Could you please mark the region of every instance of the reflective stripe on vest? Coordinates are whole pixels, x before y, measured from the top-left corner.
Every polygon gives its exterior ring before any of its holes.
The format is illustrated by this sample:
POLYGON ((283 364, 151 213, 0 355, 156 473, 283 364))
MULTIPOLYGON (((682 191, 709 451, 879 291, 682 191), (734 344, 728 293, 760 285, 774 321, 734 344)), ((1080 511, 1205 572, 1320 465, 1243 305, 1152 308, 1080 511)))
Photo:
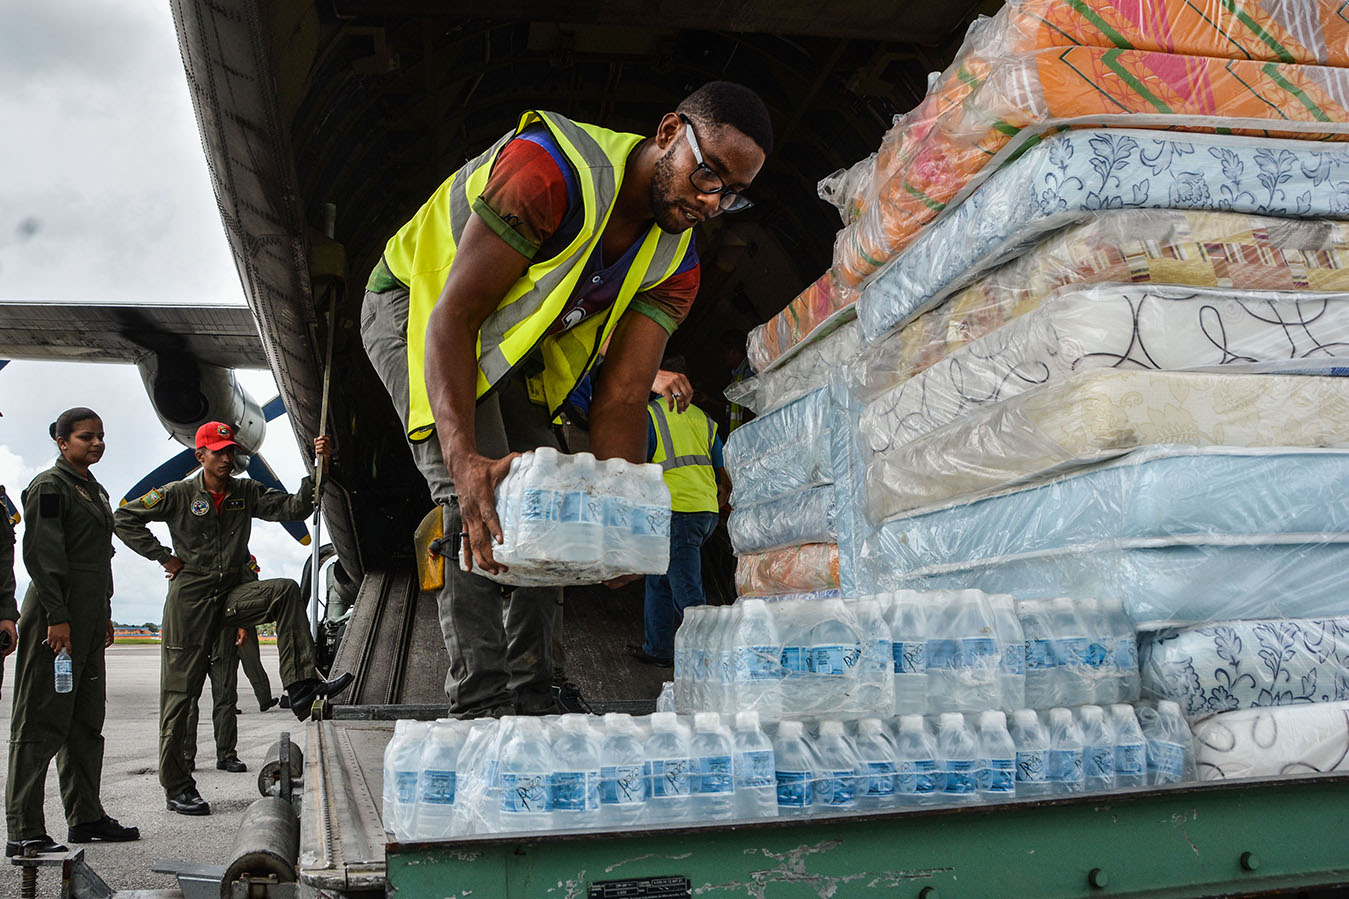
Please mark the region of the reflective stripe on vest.
POLYGON ((538 347, 544 367, 543 388, 550 415, 554 414, 591 366, 634 296, 671 278, 684 257, 693 233, 667 234, 653 224, 645 235, 615 301, 604 315, 592 315, 568 330, 551 336, 546 333, 570 300, 585 264, 601 240, 621 184, 629 153, 643 138, 572 121, 552 112, 525 112, 516 128, 445 181, 409 222, 386 245, 384 259, 391 273, 409 287, 408 349, 409 395, 408 436, 414 440, 427 439, 435 428, 425 382, 425 338, 428 319, 442 291, 474 201, 484 190, 496 157, 510 140, 530 126, 543 123, 577 174, 584 218, 575 239, 554 258, 531 264, 482 325, 478 338, 476 395, 480 400, 538 347))
POLYGON ((718 512, 716 477, 710 452, 715 439, 715 423, 698 407, 690 405, 684 413, 678 415, 675 427, 671 429, 668 412, 662 399, 648 403, 648 411, 656 431, 656 448, 651 461, 660 465, 672 498, 672 510, 678 512, 718 512))

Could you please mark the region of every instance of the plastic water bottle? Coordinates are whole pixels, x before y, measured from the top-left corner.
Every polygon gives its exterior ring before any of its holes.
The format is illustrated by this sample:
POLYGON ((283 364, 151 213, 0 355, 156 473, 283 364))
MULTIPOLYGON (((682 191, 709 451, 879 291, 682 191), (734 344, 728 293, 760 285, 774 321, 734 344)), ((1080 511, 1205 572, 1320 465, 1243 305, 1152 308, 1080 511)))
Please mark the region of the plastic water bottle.
POLYGON ((1025 658, 1025 701, 1028 708, 1045 709, 1058 704, 1057 696, 1059 675, 1058 661, 1054 649, 1048 600, 1031 599, 1016 603, 1016 611, 1023 631, 1025 658))
POLYGON ((1060 680, 1057 704, 1064 706, 1076 706, 1088 703, 1092 697, 1093 673, 1088 664, 1088 641, 1084 624, 1076 604, 1071 598, 1061 597, 1050 600, 1050 615, 1054 638, 1054 647, 1060 680))
POLYGON ((772 745, 762 730, 757 712, 750 710, 737 713, 733 738, 733 764, 735 779, 735 799, 737 816, 743 818, 776 817, 778 813, 776 790, 775 758, 772 745))
POLYGON ((858 665, 862 655, 861 637, 855 619, 841 599, 814 601, 819 614, 808 635, 807 663, 812 687, 811 700, 806 708, 813 712, 821 712, 845 706, 850 712, 856 709, 856 691, 859 681, 858 665))
POLYGON ((694 716, 694 734, 691 744, 692 775, 691 779, 692 811, 697 818, 724 819, 732 817, 735 810, 735 783, 733 759, 734 753, 731 736, 722 725, 718 713, 702 712, 694 716))
MULTIPOLYGON (((502 524, 505 541, 502 548, 503 560, 517 561, 522 558, 544 558, 554 538, 560 508, 560 496, 554 488, 558 483, 560 452, 550 447, 541 447, 533 452, 516 458, 513 462, 507 480, 514 482, 508 495, 507 506, 502 524), (518 508, 514 496, 517 490, 520 496, 518 508)), ((502 489, 507 490, 507 484, 503 481, 502 489)))
POLYGON ((644 768, 644 750, 636 724, 628 714, 609 713, 604 716, 604 735, 600 751, 600 819, 609 826, 636 824, 645 814, 647 798, 647 781, 644 768))
POLYGON ((70 693, 73 689, 73 664, 72 659, 67 649, 63 647, 55 657, 54 666, 55 692, 61 694, 70 693))
POLYGON ((915 714, 900 717, 896 744, 897 771, 896 790, 900 805, 921 805, 932 804, 938 800, 938 779, 937 746, 931 735, 927 730, 922 716, 915 714))
POLYGON ((898 801, 896 779, 898 767, 896 747, 879 718, 868 718, 858 721, 858 736, 855 743, 858 760, 857 798, 859 807, 870 809, 892 808, 898 801))
POLYGON ((1025 654, 1024 637, 1021 626, 1014 609, 1013 599, 1010 595, 1000 594, 988 596, 988 603, 992 616, 993 624, 1001 654, 998 666, 998 677, 1001 696, 1001 708, 1008 713, 1025 706, 1025 654))
POLYGON ((639 501, 633 511, 634 550, 638 559, 646 561, 649 567, 639 568, 650 573, 659 573, 668 569, 670 540, 671 498, 659 464, 644 464, 640 466, 639 485, 639 501))
POLYGON ((1016 787, 1018 796, 1043 796, 1053 792, 1053 786, 1048 780, 1050 743, 1048 734, 1033 709, 1019 709, 1013 713, 1011 735, 1016 753, 1016 787))
POLYGON ((676 715, 669 713, 655 713, 649 717, 652 731, 644 746, 645 772, 648 782, 648 805, 651 820, 661 822, 686 820, 689 815, 690 785, 690 742, 676 715))
POLYGON ((924 714, 928 705, 928 692, 926 646, 928 638, 924 600, 925 594, 909 590, 900 590, 892 594, 892 602, 886 616, 890 631, 895 698, 894 715, 924 714))
POLYGON ((977 799, 976 784, 979 755, 978 741, 966 723, 964 715, 958 712, 941 713, 938 722, 937 748, 940 792, 944 801, 967 802, 977 799))
POLYGON ((640 559, 636 551, 633 519, 636 497, 630 493, 633 480, 630 462, 615 458, 598 462, 600 485, 598 492, 602 503, 603 524, 602 537, 604 566, 612 573, 640 571, 640 559))
POLYGON ((1118 700, 1119 675, 1115 664, 1114 641, 1110 633, 1110 626, 1103 616, 1100 605, 1094 598, 1083 598, 1075 601, 1075 607, 1082 622, 1087 641, 1085 656, 1085 667, 1088 680, 1086 691, 1088 702, 1096 705, 1113 703, 1118 700))
POLYGON ((1163 700, 1158 702, 1155 714, 1150 714, 1142 718, 1141 729, 1146 741, 1148 784, 1155 785, 1180 783, 1188 779, 1188 771, 1192 765, 1192 735, 1177 703, 1163 700))
POLYGON ((1141 679, 1137 643, 1137 630, 1119 598, 1112 598, 1098 601, 1114 642, 1114 666, 1119 678, 1117 689, 1117 700, 1124 702, 1135 700, 1139 697, 1141 679))
POLYGON ((815 802, 817 813, 850 810, 857 807, 857 777, 860 764, 855 746, 844 730, 842 722, 837 720, 825 720, 820 722, 818 739, 814 742, 815 753, 819 764, 815 785, 815 802))
POLYGON ((707 707, 705 642, 707 630, 711 626, 716 607, 702 605, 687 608, 684 612, 683 619, 675 634, 674 647, 675 704, 678 711, 688 714, 707 707))
POLYGON ((1114 764, 1115 748, 1113 730, 1107 721, 1103 709, 1095 705, 1085 705, 1078 710, 1084 745, 1083 755, 1084 787, 1087 791, 1111 790, 1115 784, 1115 769, 1114 764))
POLYGON ((518 717, 510 721, 511 732, 500 753, 498 778, 501 790, 499 811, 502 830, 506 832, 547 831, 552 825, 550 782, 556 764, 543 724, 538 718, 518 717))
POLYGON ((941 711, 979 711, 1000 705, 998 669, 1001 658, 986 597, 978 590, 959 590, 938 616, 936 627, 927 645, 928 686, 929 708, 941 711))
POLYGON ((1116 703, 1109 708, 1115 749, 1115 772, 1117 787, 1142 787, 1147 783, 1146 760, 1146 743, 1133 707, 1125 703, 1116 703))
POLYGON ((419 771, 413 820, 410 828, 413 838, 419 840, 448 839, 456 794, 458 757, 467 735, 467 728, 462 722, 451 719, 439 719, 432 725, 426 738, 418 762, 419 771))
POLYGON ((393 747, 391 756, 386 756, 385 781, 392 785, 392 816, 386 815, 386 828, 400 840, 411 839, 411 827, 415 813, 420 760, 424 742, 431 726, 428 722, 408 721, 404 728, 403 738, 393 747))
POLYGON ((1054 792, 1060 794, 1076 793, 1084 791, 1083 750, 1083 736, 1070 710, 1057 706, 1049 711, 1049 728, 1050 744, 1048 778, 1054 792))
POLYGON ((811 750, 804 739, 804 730, 801 721, 785 720, 779 724, 776 740, 773 745, 778 813, 781 817, 801 817, 809 815, 813 811, 815 767, 811 750))
POLYGON ((737 604, 727 607, 721 607, 717 616, 717 627, 714 633, 716 652, 716 685, 715 702, 707 710, 729 715, 734 714, 736 707, 735 656, 735 633, 739 624, 741 609, 737 604))
POLYGON ((976 784, 979 797, 989 801, 1002 801, 1016 797, 1016 749, 1006 726, 1006 715, 1000 710, 985 710, 979 716, 979 766, 976 784))
POLYGON ((861 636, 862 655, 857 667, 859 682, 856 700, 857 714, 887 714, 894 706, 894 683, 892 651, 889 627, 884 618, 880 601, 875 597, 861 597, 852 604, 858 631, 861 636))
POLYGON ((384 831, 394 833, 396 828, 398 803, 400 794, 404 794, 404 802, 415 803, 419 758, 421 750, 420 733, 428 726, 424 723, 408 719, 400 719, 395 722, 394 733, 386 747, 383 758, 382 819, 384 831))
POLYGON ((810 711, 814 698, 812 691, 813 685, 809 670, 807 644, 809 625, 806 602, 799 599, 784 599, 771 604, 775 614, 777 631, 783 646, 780 659, 780 666, 782 675, 781 694, 785 704, 790 697, 791 707, 799 713, 810 711))
POLYGON ((745 598, 737 602, 741 612, 734 633, 733 646, 736 708, 756 711, 762 719, 775 720, 781 717, 781 643, 767 603, 761 599, 745 598))
POLYGON ((555 767, 550 778, 551 807, 555 827, 571 829, 598 826, 600 816, 601 755, 600 743, 589 724, 587 716, 579 714, 566 714, 561 717, 553 744, 555 767))

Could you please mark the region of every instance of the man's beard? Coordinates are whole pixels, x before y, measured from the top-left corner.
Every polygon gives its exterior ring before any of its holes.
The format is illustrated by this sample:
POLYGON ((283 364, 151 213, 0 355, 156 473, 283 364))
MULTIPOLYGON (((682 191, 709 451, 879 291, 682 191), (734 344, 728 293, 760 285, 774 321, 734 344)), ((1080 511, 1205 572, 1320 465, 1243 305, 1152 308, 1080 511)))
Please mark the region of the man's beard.
POLYGON ((694 224, 685 219, 683 207, 671 197, 676 196, 676 176, 674 171, 673 146, 656 161, 648 191, 648 201, 652 215, 657 225, 661 230, 671 234, 679 234, 689 229, 694 224))

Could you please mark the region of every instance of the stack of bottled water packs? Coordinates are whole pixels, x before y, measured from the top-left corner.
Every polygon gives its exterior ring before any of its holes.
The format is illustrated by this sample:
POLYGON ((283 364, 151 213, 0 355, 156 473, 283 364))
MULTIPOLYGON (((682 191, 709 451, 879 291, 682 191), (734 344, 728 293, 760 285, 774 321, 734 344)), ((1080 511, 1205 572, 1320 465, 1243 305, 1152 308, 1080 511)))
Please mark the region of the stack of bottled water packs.
POLYGON ((848 723, 833 717, 809 721, 786 719, 763 728, 755 711, 743 711, 729 718, 707 711, 690 717, 664 711, 641 719, 623 715, 487 719, 475 721, 400 722, 385 754, 384 826, 398 841, 425 841, 483 834, 626 829, 780 817, 804 817, 940 805, 1010 800, 1182 782, 1194 778, 1189 729, 1176 704, 1163 701, 1155 707, 1123 704, 1015 711, 1010 718, 1001 710, 862 718, 848 723))
POLYGON ((496 506, 504 541, 493 546, 493 556, 509 568, 498 576, 475 568, 475 572, 499 582, 519 586, 554 586, 590 584, 629 574, 664 574, 668 567, 671 499, 658 464, 633 464, 620 459, 598 461, 589 453, 566 455, 546 446, 513 459, 508 475, 496 489, 496 506))
POLYGON ((674 704, 680 712, 756 710, 764 721, 827 715, 845 720, 874 716, 1047 708, 1128 701, 1138 698, 1139 680, 1135 629, 1118 601, 1064 598, 1015 602, 1009 597, 970 590, 904 591, 857 598, 820 598, 807 595, 741 598, 731 606, 689 608, 675 637, 674 704))

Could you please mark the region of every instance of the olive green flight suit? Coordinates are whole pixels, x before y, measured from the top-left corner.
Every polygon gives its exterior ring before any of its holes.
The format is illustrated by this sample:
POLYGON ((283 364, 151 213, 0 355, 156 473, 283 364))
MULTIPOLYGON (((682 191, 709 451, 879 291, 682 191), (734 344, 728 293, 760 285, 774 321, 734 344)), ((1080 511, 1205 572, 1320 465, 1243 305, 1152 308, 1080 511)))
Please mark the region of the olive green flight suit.
POLYGON ((244 580, 252 518, 274 521, 302 520, 313 511, 313 480, 307 476, 295 496, 246 478, 233 478, 218 511, 200 474, 156 489, 116 510, 116 534, 135 552, 160 564, 176 554, 185 565, 170 583, 162 619, 159 779, 170 799, 196 784, 185 764, 184 751, 189 710, 199 699, 210 664, 210 657, 224 627, 253 626, 272 620, 277 626, 282 682, 288 687, 318 677, 304 602, 296 582, 290 579, 244 580), (153 520, 168 524, 174 550, 164 547, 146 525, 153 520))
POLYGON ((239 663, 252 688, 260 709, 274 700, 269 677, 261 661, 259 641, 255 627, 245 628, 246 634, 244 642, 235 648, 239 663))
POLYGON ((0 485, 0 620, 18 621, 18 610, 16 602, 16 581, 14 573, 14 564, 15 528, 5 504, 8 498, 2 485, 0 485))
POLYGON ((31 580, 18 622, 19 633, 6 796, 7 828, 10 841, 30 839, 44 835, 43 794, 50 759, 56 757, 62 798, 68 825, 87 824, 105 816, 100 797, 106 688, 104 650, 113 584, 111 571, 113 516, 105 489, 93 478, 83 479, 63 458, 54 467, 36 476, 22 495, 26 523, 23 539, 23 560, 31 580), (57 694, 54 687, 54 655, 45 643, 50 624, 70 623, 74 685, 72 693, 57 694))
MULTIPOLYGON (((238 704, 237 683, 238 656, 234 643, 238 628, 232 627, 221 628, 219 642, 211 649, 208 675, 211 686, 213 736, 216 748, 216 762, 220 762, 237 757, 238 722, 235 713, 238 704)), ((199 701, 190 705, 184 740, 184 759, 194 762, 197 754, 197 734, 199 723, 199 701)))

